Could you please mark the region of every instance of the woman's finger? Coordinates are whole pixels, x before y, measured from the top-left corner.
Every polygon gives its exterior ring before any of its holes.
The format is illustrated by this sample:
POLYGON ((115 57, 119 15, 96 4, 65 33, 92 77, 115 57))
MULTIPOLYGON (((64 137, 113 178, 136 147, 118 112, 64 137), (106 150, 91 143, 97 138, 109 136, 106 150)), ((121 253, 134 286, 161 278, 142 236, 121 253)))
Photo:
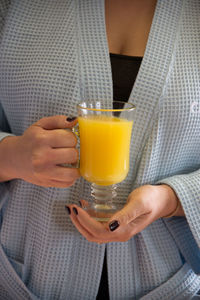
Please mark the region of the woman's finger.
POLYGON ((56 164, 56 165, 68 163, 68 164, 72 164, 77 162, 79 157, 79 153, 77 149, 75 148, 59 148, 55 149, 51 149, 51 150, 49 153, 49 162, 52 164, 56 164))
POLYGON ((45 182, 46 186, 46 187, 50 187, 63 188, 67 188, 73 185, 74 183, 74 181, 60 181, 54 180, 50 180, 45 182))
POLYGON ((140 200, 142 199, 137 199, 131 198, 133 199, 129 200, 127 204, 119 211, 110 218, 109 223, 109 227, 111 231, 112 231, 116 230, 119 226, 123 226, 127 225, 140 216, 151 212, 146 208, 144 201, 140 200))
POLYGON ((53 166, 40 171, 39 173, 43 180, 47 180, 64 182, 68 183, 73 182, 79 178, 80 176, 80 174, 79 169, 75 168, 68 168, 60 166, 53 166))
POLYGON ((80 223, 77 217, 76 216, 76 210, 78 213, 77 207, 76 207, 73 205, 68 205, 70 212, 70 217, 72 222, 80 233, 81 234, 89 241, 92 242, 97 242, 97 243, 100 241, 96 241, 93 235, 84 228, 80 223))
POLYGON ((114 232, 109 232, 107 228, 107 225, 105 224, 100 223, 91 218, 87 213, 80 208, 74 205, 70 206, 71 211, 70 215, 73 223, 76 227, 79 232, 89 241, 99 243, 120 242, 124 242, 129 240, 132 236, 132 232, 133 228, 130 223, 127 225, 121 226, 118 231, 114 232))
POLYGON ((77 143, 77 139, 75 134, 69 129, 55 129, 46 132, 46 143, 52 147, 55 148, 71 148, 75 147, 77 143))
POLYGON ((150 214, 146 214, 142 215, 137 218, 128 224, 129 225, 130 231, 131 236, 133 236, 140 232, 146 228, 148 226, 154 221, 152 215, 150 214))
POLYGON ((111 234, 107 228, 107 226, 95 220, 94 218, 90 217, 88 213, 82 209, 76 206, 72 206, 75 207, 78 213, 76 216, 79 222, 79 224, 97 240, 97 239, 105 242, 105 241, 110 240, 110 236, 111 234))
POLYGON ((51 130, 65 128, 72 128, 77 122, 77 118, 70 118, 64 115, 57 115, 53 116, 45 117, 37 121, 37 122, 32 125, 34 126, 38 126, 42 128, 47 130, 51 130))

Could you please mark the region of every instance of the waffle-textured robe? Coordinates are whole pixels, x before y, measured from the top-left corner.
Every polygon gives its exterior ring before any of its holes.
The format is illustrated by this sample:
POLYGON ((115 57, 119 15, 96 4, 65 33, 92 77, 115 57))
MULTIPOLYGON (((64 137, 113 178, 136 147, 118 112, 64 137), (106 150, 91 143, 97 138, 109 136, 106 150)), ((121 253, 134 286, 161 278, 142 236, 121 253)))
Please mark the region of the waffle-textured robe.
MULTIPOLYGON (((90 243, 83 238, 72 224, 64 209, 64 205, 71 202, 78 203, 79 198, 90 199, 90 185, 81 178, 72 187, 64 189, 39 187, 21 180, 13 180, 0 184, 0 300, 7 300, 61 300, 94 299, 98 291, 105 249, 107 246, 109 289, 111 299, 116 300, 136 299, 149 300, 191 299, 200 288, 200 256, 199 252, 200 240, 200 38, 200 0, 158 0, 143 60, 129 100, 136 105, 130 156, 130 170, 126 179, 119 185, 117 202, 125 203, 128 195, 134 188, 147 183, 153 184, 163 182, 171 186, 177 194, 183 206, 186 216, 167 220, 160 219, 125 243, 112 243, 105 245, 90 243)), ((112 80, 105 26, 104 0, 0 0, 0 137, 3 138, 9 134, 20 135, 34 122, 43 117, 59 114, 76 115, 76 104, 86 99, 98 99, 107 106, 113 102, 112 80)))

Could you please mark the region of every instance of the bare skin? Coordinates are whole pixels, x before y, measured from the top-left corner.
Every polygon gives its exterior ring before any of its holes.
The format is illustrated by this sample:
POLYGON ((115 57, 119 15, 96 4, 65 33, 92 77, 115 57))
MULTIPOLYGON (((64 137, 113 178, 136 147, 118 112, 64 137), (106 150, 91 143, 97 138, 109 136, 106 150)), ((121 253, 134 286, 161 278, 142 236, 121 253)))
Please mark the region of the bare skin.
MULTIPOLYGON (((70 216, 73 223, 81 234, 90 242, 100 243, 99 244, 111 242, 125 242, 144 229, 149 225, 158 219, 164 217, 176 209, 177 202, 177 198, 173 190, 166 185, 152 186, 154 185, 144 185, 132 191, 129 196, 126 204, 122 209, 112 216, 107 223, 101 223, 88 216, 87 212, 75 205, 70 205, 68 206, 71 212, 70 216), (117 221, 119 225, 114 231, 110 231, 109 224, 116 221, 117 221), (72 209, 76 207, 76 212, 72 209)), ((175 215, 180 216, 184 214, 181 210, 175 215)), ((87 205, 87 201, 81 201, 83 207, 87 205)))
POLYGON ((107 38, 110 52, 113 53, 128 55, 133 56, 143 56, 145 51, 147 41, 152 22, 157 0, 105 0, 105 12, 106 22, 107 38))
POLYGON ((12 137, 8 137, 2 140, 0 144, 0 163, 1 167, 0 172, 0 181, 5 181, 18 178, 34 184, 46 187, 69 187, 80 177, 79 170, 75 168, 66 168, 60 165, 67 163, 72 164, 77 162, 78 158, 78 152, 76 148, 77 141, 75 135, 71 132, 64 129, 73 127, 77 123, 77 119, 71 122, 66 122, 66 116, 54 116, 41 119, 26 130, 22 136, 12 137))
MULTIPOLYGON (((73 127, 77 121, 69 122, 66 121, 66 116, 55 116, 47 118, 43 118, 28 128, 21 137, 6 137, 0 143, 0 182, 19 178, 34 184, 46 187, 70 187, 79 177, 79 169, 62 168, 61 164, 66 163, 75 163, 78 158, 76 147, 76 138, 72 133, 63 129, 73 127)), ((166 185, 154 186, 148 185, 144 185, 132 192, 128 197, 126 206, 111 218, 108 223, 104 224, 97 222, 93 219, 81 208, 74 205, 70 205, 71 214, 70 215, 72 221, 81 234, 90 242, 105 243, 115 241, 126 241, 156 220, 170 214, 176 210, 179 201, 173 189, 166 185), (115 231, 111 232, 108 225, 114 220, 118 221, 120 225, 115 231), (73 208, 77 209, 78 215, 74 212, 73 208)), ((105 5, 107 37, 110 52, 136 56, 143 56, 144 54, 155 8, 156 0, 106 0, 105 5)), ((176 212, 177 217, 185 215, 181 205, 176 212)))

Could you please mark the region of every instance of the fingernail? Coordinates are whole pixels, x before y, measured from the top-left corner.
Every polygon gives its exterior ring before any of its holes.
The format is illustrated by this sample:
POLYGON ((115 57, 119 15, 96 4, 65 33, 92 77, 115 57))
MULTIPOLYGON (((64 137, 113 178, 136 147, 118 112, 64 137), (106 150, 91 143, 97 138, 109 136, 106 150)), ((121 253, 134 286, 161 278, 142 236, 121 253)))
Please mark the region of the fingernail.
POLYGON ((79 203, 79 204, 82 209, 82 204, 80 200, 79 203))
POLYGON ((116 220, 112 221, 109 225, 110 231, 112 231, 116 230, 119 226, 119 222, 116 220))
POLYGON ((78 212, 76 208, 74 206, 73 209, 74 214, 78 215, 78 212))
POLYGON ((74 120, 78 117, 67 117, 66 121, 67 120, 69 122, 75 121, 74 120))
POLYGON ((65 206, 65 208, 69 215, 71 214, 71 211, 69 207, 67 206, 65 206))

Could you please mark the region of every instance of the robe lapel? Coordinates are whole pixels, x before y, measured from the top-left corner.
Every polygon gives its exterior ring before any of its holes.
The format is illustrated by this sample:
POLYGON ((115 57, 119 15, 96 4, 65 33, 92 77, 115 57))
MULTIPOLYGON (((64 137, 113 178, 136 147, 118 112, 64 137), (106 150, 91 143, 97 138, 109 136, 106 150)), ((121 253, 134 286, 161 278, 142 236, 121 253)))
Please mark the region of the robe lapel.
POLYGON ((135 167, 132 173, 133 178, 135 178, 143 152, 143 150, 154 125, 155 119, 156 121, 162 106, 162 102, 168 77, 170 74, 171 68, 175 54, 176 42, 178 30, 183 2, 183 0, 179 0, 175 1, 171 0, 166 1, 158 0, 157 3, 152 24, 147 43, 145 52, 142 63, 129 99, 129 102, 133 102, 136 106, 136 110, 133 129, 133 134, 131 164, 135 167), (164 36, 163 32, 167 33, 164 36))
POLYGON ((79 0, 79 65, 81 77, 80 78, 80 82, 82 98, 81 100, 100 100, 105 107, 108 106, 112 107, 113 92, 112 89, 112 79, 110 63, 108 46, 107 42, 105 24, 104 1, 100 0, 89 0, 85 1, 79 0))

